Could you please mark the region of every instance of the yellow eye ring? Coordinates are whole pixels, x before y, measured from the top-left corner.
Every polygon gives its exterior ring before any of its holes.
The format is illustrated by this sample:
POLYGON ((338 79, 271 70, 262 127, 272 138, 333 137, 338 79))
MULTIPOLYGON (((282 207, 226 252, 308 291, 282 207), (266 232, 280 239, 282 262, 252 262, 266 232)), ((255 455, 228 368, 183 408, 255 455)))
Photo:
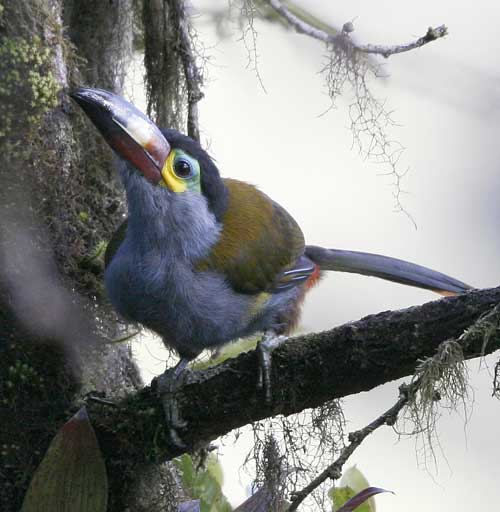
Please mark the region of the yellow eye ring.
POLYGON ((177 193, 181 193, 187 190, 201 191, 200 180, 200 170, 198 162, 182 150, 173 149, 168 156, 161 173, 163 180, 161 184, 173 192, 177 193))

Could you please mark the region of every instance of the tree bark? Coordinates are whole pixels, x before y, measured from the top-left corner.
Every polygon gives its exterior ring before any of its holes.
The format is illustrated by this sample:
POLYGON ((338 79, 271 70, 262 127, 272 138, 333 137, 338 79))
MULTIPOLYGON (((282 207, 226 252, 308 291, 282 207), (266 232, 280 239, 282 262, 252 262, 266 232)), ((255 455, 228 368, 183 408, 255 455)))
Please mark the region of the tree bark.
MULTIPOLYGON (((91 127, 73 113, 67 94, 68 88, 91 83, 120 92, 123 79, 121 72, 131 52, 131 30, 121 30, 128 22, 131 27, 131 0, 108 2, 77 2, 58 0, 0 2, 0 118, 0 357, 0 510, 18 511, 31 478, 56 430, 67 420, 76 404, 89 389, 120 397, 138 387, 140 379, 128 347, 102 344, 103 330, 115 325, 115 316, 102 300, 102 265, 95 256, 98 247, 110 237, 123 212, 122 192, 112 177, 114 173, 110 151, 91 127), (64 33, 66 25, 72 41, 64 33), (87 11, 85 20, 81 10, 85 7, 87 11), (96 306, 100 317, 96 323, 96 306)), ((110 498, 110 510, 121 510, 127 488, 118 486, 122 477, 110 475, 120 500, 110 498)))

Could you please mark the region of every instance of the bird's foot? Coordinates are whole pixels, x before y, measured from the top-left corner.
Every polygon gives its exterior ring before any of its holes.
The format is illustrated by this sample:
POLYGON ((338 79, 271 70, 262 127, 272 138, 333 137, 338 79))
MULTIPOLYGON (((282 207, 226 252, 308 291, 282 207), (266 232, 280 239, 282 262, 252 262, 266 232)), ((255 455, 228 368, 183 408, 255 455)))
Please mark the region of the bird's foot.
POLYGON ((178 403, 175 394, 182 385, 189 371, 187 367, 189 359, 181 359, 175 367, 169 368, 161 375, 157 379, 157 390, 163 405, 165 416, 168 426, 170 438, 171 442, 179 448, 186 448, 177 431, 185 428, 187 423, 182 417, 180 413, 178 403))
POLYGON ((265 394, 265 400, 267 405, 271 405, 272 399, 271 369, 272 367, 272 352, 286 341, 287 337, 282 335, 278 335, 273 331, 267 331, 257 346, 259 360, 258 389, 263 389, 265 394))

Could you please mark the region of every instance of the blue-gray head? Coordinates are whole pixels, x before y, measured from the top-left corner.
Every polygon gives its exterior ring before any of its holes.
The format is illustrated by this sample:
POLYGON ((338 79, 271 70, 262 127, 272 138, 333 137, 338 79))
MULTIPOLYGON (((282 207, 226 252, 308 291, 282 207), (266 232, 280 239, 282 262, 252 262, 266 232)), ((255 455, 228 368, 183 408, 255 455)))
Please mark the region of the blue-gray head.
POLYGON ((81 88, 70 95, 78 103, 102 134, 107 142, 126 163, 122 168, 122 175, 129 198, 129 202, 134 200, 133 196, 139 189, 151 196, 151 201, 167 205, 172 197, 181 194, 200 195, 204 198, 211 213, 220 221, 227 205, 227 193, 226 188, 213 161, 196 141, 171 129, 160 130, 149 118, 121 97, 100 89, 81 88))

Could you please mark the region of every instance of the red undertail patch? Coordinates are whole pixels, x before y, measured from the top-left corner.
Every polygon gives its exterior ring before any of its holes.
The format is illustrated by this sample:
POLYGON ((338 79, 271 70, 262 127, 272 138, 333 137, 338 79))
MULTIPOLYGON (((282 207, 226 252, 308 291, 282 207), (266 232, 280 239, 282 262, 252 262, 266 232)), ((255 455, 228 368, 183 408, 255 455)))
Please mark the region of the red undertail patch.
POLYGON ((305 284, 305 290, 309 290, 317 284, 318 284, 320 280, 322 275, 321 272, 319 265, 315 264, 315 267, 313 272, 308 279, 305 284))

